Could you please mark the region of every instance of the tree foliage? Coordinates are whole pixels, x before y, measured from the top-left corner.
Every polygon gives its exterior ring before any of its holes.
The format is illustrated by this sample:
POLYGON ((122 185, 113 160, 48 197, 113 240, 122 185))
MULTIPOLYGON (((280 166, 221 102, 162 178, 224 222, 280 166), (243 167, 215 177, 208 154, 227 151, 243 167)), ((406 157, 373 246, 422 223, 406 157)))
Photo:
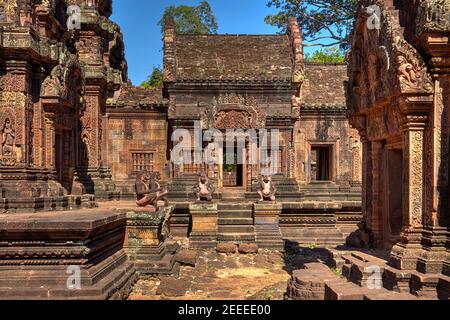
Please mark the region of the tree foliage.
POLYGON ((276 8, 279 12, 273 15, 270 15, 265 18, 266 23, 280 28, 285 32, 289 15, 296 17, 303 31, 305 43, 310 46, 315 45, 325 47, 332 47, 338 45, 344 50, 348 49, 350 46, 349 36, 353 26, 354 16, 357 3, 357 0, 269 0, 266 6, 276 8))
POLYGON ((164 22, 168 19, 173 18, 175 23, 175 31, 179 34, 216 34, 218 30, 217 20, 208 1, 203 1, 197 6, 188 6, 184 5, 167 7, 161 19, 158 24, 161 28, 162 32, 164 31, 164 22))
POLYGON ((151 89, 162 88, 163 86, 163 73, 162 68, 158 66, 153 68, 153 70, 151 74, 146 81, 142 82, 140 86, 144 88, 151 89))
POLYGON ((322 48, 318 50, 311 54, 306 54, 305 59, 308 62, 335 63, 340 63, 345 62, 345 57, 341 52, 338 47, 333 47, 331 48, 322 48))

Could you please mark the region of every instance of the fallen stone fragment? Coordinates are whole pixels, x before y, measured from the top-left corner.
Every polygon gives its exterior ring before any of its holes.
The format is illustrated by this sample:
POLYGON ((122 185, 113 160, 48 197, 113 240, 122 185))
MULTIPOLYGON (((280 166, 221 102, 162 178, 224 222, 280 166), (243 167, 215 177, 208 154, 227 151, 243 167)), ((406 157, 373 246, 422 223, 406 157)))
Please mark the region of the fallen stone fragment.
POLYGON ((197 262, 198 254, 199 253, 195 250, 181 250, 176 256, 176 261, 183 265, 195 267, 197 262))
POLYGON ((161 282, 156 292, 157 295, 162 295, 168 297, 180 297, 185 295, 188 290, 190 286, 190 282, 184 281, 180 279, 168 278, 164 278, 161 282))
POLYGON ((236 253, 237 249, 237 248, 236 244, 228 242, 222 242, 217 244, 216 251, 220 253, 232 254, 236 253))
POLYGON ((258 253, 258 249, 259 249, 257 244, 240 244, 239 247, 239 253, 244 254, 253 254, 258 253))

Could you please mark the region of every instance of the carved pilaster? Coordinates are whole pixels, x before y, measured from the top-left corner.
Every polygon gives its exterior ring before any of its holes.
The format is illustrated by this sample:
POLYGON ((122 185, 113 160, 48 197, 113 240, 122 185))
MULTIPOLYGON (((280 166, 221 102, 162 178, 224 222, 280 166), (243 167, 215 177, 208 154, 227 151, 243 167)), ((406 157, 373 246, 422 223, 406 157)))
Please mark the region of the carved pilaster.
POLYGON ((45 122, 44 126, 45 138, 44 148, 45 152, 45 161, 44 166, 51 171, 55 171, 55 115, 52 113, 45 113, 45 122))
POLYGON ((403 223, 405 228, 414 227, 421 227, 423 222, 424 186, 424 132, 426 125, 427 117, 421 116, 407 116, 407 121, 404 125, 404 170, 403 174, 404 196, 403 195, 404 202, 403 209, 404 215, 404 219, 403 223))

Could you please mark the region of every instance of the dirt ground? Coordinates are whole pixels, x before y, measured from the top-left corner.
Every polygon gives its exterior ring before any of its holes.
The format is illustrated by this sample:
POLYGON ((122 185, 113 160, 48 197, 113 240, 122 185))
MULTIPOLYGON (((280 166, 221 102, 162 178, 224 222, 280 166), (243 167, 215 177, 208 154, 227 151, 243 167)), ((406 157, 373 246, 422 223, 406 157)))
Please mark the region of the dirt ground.
POLYGON ((178 276, 160 276, 140 279, 136 284, 132 293, 128 299, 133 300, 238 300, 282 300, 292 271, 300 267, 303 263, 315 261, 320 258, 313 254, 307 253, 293 255, 276 252, 261 252, 257 254, 247 255, 237 254, 229 255, 208 251, 200 251, 196 266, 192 267, 184 266, 180 268, 178 276))

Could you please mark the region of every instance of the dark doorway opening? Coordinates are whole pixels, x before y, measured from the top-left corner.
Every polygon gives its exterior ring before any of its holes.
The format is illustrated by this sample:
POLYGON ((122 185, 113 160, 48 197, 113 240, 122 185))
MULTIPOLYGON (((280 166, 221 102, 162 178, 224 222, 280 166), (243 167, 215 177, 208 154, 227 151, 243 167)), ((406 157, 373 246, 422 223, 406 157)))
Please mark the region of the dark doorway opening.
POLYGON ((399 150, 388 150, 388 178, 389 183, 388 192, 389 204, 388 209, 389 215, 388 224, 389 222, 390 233, 392 237, 389 241, 394 242, 399 240, 403 224, 403 194, 402 189, 403 155, 402 150, 398 149, 399 150))
POLYGON ((231 155, 231 159, 235 159, 232 161, 228 161, 230 157, 227 157, 227 152, 228 151, 224 150, 224 156, 223 175, 224 179, 223 184, 224 187, 244 187, 244 165, 239 161, 238 156, 237 147, 236 145, 231 155))
POLYGON ((243 187, 243 164, 237 164, 236 167, 236 186, 239 187, 243 187))
POLYGON ((311 177, 312 181, 332 181, 331 172, 332 168, 331 159, 332 148, 329 146, 313 146, 311 149, 311 177))

